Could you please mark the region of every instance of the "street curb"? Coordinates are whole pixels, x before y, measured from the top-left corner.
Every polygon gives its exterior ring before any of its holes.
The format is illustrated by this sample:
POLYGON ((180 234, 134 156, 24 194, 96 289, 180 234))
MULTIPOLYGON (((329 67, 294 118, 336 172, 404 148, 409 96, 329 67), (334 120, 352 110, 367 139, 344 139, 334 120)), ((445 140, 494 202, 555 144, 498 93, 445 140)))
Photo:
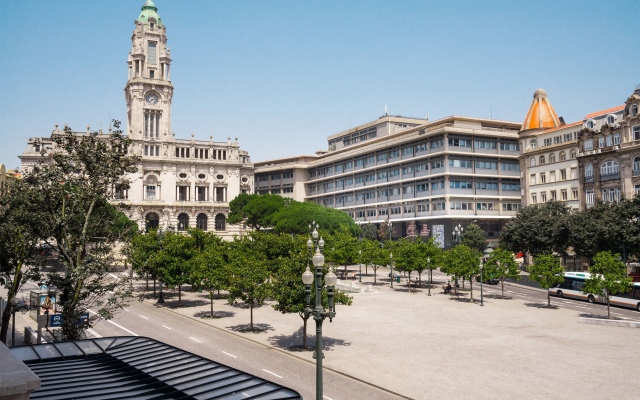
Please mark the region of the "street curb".
MULTIPOLYGON (((280 353, 315 366, 315 363, 290 353, 284 350, 279 349, 273 346, 270 346, 239 334, 209 324, 204 321, 184 315, 167 307, 160 305, 150 300, 144 299, 143 301, 153 305, 159 308, 165 309, 177 315, 197 322, 220 331, 251 342, 264 347, 268 349, 276 351, 280 353)), ((375 388, 384 392, 389 393, 404 399, 413 400, 413 398, 401 394, 351 375, 341 371, 339 371, 330 367, 323 366, 323 368, 345 377, 359 382, 375 388)))
POLYGON ((627 321, 619 320, 603 319, 583 317, 580 317, 580 323, 586 324, 601 325, 614 326, 621 327, 640 328, 640 322, 636 321, 627 321))

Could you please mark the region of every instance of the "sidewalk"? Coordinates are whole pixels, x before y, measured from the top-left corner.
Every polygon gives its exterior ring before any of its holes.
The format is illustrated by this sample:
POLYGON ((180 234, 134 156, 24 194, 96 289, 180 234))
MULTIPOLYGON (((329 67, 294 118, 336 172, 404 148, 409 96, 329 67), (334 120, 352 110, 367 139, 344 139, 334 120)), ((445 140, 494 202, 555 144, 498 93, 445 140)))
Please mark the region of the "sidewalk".
MULTIPOLYGON (((422 399, 450 396, 452 391, 460 399, 508 398, 536 399, 543 398, 571 398, 601 396, 608 398, 633 398, 637 391, 629 383, 640 362, 636 349, 640 330, 579 324, 580 313, 565 309, 546 309, 546 302, 533 302, 485 297, 485 308, 469 301, 439 294, 446 277, 435 273, 430 298, 425 287, 408 293, 405 276, 390 289, 387 269, 379 268, 378 283, 373 292, 353 293, 353 306, 337 306, 337 314, 332 324, 327 319, 323 325, 324 366, 411 398, 422 399), (610 366, 592 374, 596 366, 610 366), (566 385, 580 380, 581 385, 566 385)), ((219 329, 289 353, 313 363, 311 351, 299 351, 302 340, 302 319, 296 314, 282 314, 273 310, 270 302, 254 310, 254 324, 261 332, 245 332, 249 324, 249 309, 240 304, 230 305, 224 299, 214 300, 214 319, 207 318, 210 308, 207 294, 183 291, 183 307, 177 308, 177 292, 165 291, 165 308, 219 329)), ((310 319, 308 327, 308 344, 315 345, 315 323, 310 319)), ((371 276, 363 278, 363 285, 374 282, 371 276)), ((536 292, 545 290, 525 287, 536 292)), ((479 288, 474 284, 475 297, 479 288)), ((357 266, 349 269, 357 272, 357 266)))

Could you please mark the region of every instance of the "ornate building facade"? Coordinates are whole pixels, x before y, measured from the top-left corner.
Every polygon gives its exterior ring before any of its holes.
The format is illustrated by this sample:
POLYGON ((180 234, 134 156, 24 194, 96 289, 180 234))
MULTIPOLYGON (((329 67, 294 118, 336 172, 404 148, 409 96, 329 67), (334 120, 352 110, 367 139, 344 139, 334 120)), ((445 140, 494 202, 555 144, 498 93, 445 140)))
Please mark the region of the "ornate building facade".
MULTIPOLYGON (((228 239, 242 232, 242 226, 225 224, 229 209, 229 202, 239 194, 253 192, 254 168, 247 151, 241 149, 237 139, 228 138, 223 141, 214 141, 211 135, 208 140, 195 140, 193 133, 190 139, 179 139, 171 129, 171 110, 173 91, 173 84, 170 78, 170 50, 167 46, 166 27, 158 14, 158 9, 151 0, 146 0, 136 21, 132 37, 132 45, 128 57, 128 79, 124 91, 127 108, 126 131, 133 142, 130 152, 141 157, 137 173, 129 176, 131 184, 127 190, 116 188, 117 200, 130 206, 129 217, 138 222, 140 228, 172 227, 179 230, 195 227, 215 233, 228 239)), ((39 160, 41 146, 52 146, 51 138, 30 138, 26 151, 20 156, 24 170, 39 160)), ((51 136, 65 133, 56 126, 51 136)))

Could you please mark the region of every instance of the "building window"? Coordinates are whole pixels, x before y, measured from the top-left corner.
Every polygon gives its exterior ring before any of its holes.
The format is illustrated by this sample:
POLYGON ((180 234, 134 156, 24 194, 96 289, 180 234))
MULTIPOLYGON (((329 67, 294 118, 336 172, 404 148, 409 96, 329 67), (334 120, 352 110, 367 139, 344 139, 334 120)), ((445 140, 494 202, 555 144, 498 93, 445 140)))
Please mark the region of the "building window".
POLYGON ((186 231, 186 230, 189 226, 189 216, 185 213, 180 213, 177 218, 178 220, 178 231, 186 231))
POLYGON ((154 185, 147 185, 146 188, 146 200, 156 200, 156 186, 154 185))
POLYGON ((614 134, 613 137, 613 144, 615 145, 619 145, 620 143, 620 135, 618 134, 614 134))
POLYGON ((605 139, 604 137, 600 137, 598 138, 599 148, 601 148, 605 147, 605 139))
POLYGON ((585 178, 593 178, 593 165, 591 164, 587 164, 585 167, 585 178))
MULTIPOLYGON (((418 204, 418 212, 428 212, 429 210, 429 205, 428 203, 426 204, 418 204)), ((638 186, 640 186, 639 184, 638 186)))
POLYGON ((536 139, 532 139, 529 144, 531 149, 536 149, 537 147, 537 141, 536 139))
POLYGON ((520 166, 518 163, 502 162, 501 163, 501 169, 505 171, 520 171, 520 166))
POLYGON ((552 201, 556 201, 557 199, 557 191, 555 190, 551 190, 550 193, 551 199, 552 201))
POLYGON ((619 165, 617 162, 613 161, 607 161, 601 165, 601 174, 604 175, 610 175, 619 173, 619 165))
POLYGON ((449 138, 448 141, 449 146, 462 147, 472 147, 472 145, 471 140, 467 139, 461 139, 449 138))
POLYGON ((571 179, 577 179, 577 169, 576 167, 572 167, 571 170, 571 179))
POLYGON ((545 157, 544 155, 540 155, 539 158, 539 165, 545 165, 546 161, 545 162, 545 157))
POLYGON ((540 183, 542 184, 546 183, 546 174, 545 172, 541 172, 540 175, 540 183))
POLYGON ((207 201, 206 195, 207 189, 207 187, 197 187, 196 190, 197 201, 198 201, 202 202, 207 201))
POLYGON ((146 226, 145 226, 147 231, 150 230, 158 229, 159 225, 159 217, 157 213, 152 212, 147 214, 146 219, 145 217, 146 226))
POLYGON ((639 195, 640 193, 640 184, 635 184, 634 187, 634 191, 635 195, 639 195))
POLYGON ((531 174, 530 177, 530 184, 533 185, 537 184, 536 179, 536 174, 531 174))
POLYGON ((634 158, 633 163, 633 171, 640 171, 640 156, 638 156, 634 158))
POLYGON ((578 200, 578 188, 572 188, 572 200, 578 200))
POLYGON ((224 215, 222 214, 217 214, 215 218, 215 230, 218 231, 225 231, 226 227, 226 220, 224 215))
POLYGON ((551 153, 549 156, 549 163, 555 163, 556 161, 555 153, 551 153))
POLYGON ((561 191, 561 199, 562 201, 566 201, 568 199, 567 195, 567 191, 568 190, 564 189, 562 190, 561 191))
POLYGON ((549 178, 549 182, 555 182, 556 180, 556 171, 550 171, 549 178))
POLYGON ((530 167, 535 167, 536 165, 536 161, 534 157, 531 157, 530 160, 530 167))
POLYGON ((547 197, 546 192, 541 192, 541 202, 543 203, 547 202, 547 197))
POLYGON ((592 139, 589 139, 584 141, 584 150, 587 151, 592 150, 593 148, 593 143, 592 139))
POLYGON ((154 42, 149 42, 148 45, 148 57, 147 61, 149 65, 154 65, 157 63, 156 50, 156 43, 154 42))
POLYGON ((612 137, 611 135, 607 135, 605 138, 606 146, 612 146, 613 142, 612 144, 612 137))
POLYGON ((191 189, 187 186, 178 186, 177 196, 177 200, 180 201, 188 201, 189 199, 189 189, 191 189))
POLYGON ((537 202, 537 195, 536 193, 532 193, 531 196, 532 200, 532 204, 536 204, 537 202))
POLYGON ((561 181, 565 181, 567 178, 566 169, 561 169, 560 172, 560 179, 561 181))
POLYGON ((633 140, 640 140, 640 126, 635 126, 632 128, 633 134, 633 140))
POLYGON ((196 227, 201 230, 206 231, 207 231, 207 224, 208 218, 206 214, 202 213, 199 213, 196 220, 196 227))
POLYGON ((570 154, 570 158, 572 159, 576 159, 576 151, 574 150, 572 150, 570 154))
POLYGON ((638 105, 636 104, 632 104, 629 111, 629 115, 632 117, 636 116, 638 113, 638 105))
POLYGON ((562 161, 566 161, 566 153, 563 151, 561 151, 559 156, 559 160, 562 161))
POLYGON ((585 195, 586 200, 586 204, 593 204, 595 203, 594 198, 594 191, 592 190, 586 190, 585 195))
POLYGON ((450 159, 449 162, 449 167, 460 168, 471 168, 472 166, 471 161, 469 160, 464 160, 450 159))

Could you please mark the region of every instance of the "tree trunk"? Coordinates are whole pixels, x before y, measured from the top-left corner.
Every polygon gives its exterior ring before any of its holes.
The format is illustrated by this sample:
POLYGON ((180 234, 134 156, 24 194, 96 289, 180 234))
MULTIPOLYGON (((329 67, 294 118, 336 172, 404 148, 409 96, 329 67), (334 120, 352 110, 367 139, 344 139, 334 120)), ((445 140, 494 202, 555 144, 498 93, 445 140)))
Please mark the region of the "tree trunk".
POLYGON ((250 305, 250 330, 253 331, 253 302, 251 302, 250 305))
POLYGON ((301 318, 303 319, 303 348, 304 350, 308 350, 307 335, 307 331, 308 319, 309 317, 304 318, 304 314, 301 314, 301 318))
POLYGON ((146 282, 145 291, 148 291, 149 276, 150 275, 146 274, 146 282))
MULTIPOLYGON (((13 307, 9 301, 7 301, 7 304, 2 315, 2 323, 0 331, 0 341, 6 345, 7 343, 7 337, 9 324, 11 317, 12 306, 13 307)), ((12 343, 12 346, 15 346, 15 343, 12 343)))
POLYGON ((374 267, 374 286, 377 282, 377 268, 374 267))
POLYGON ((368 264, 365 264, 365 271, 366 271, 365 273, 368 277, 368 264))
POLYGON ((550 297, 548 287, 547 290, 547 294, 548 304, 548 308, 550 308, 550 297))
POLYGON ((610 298, 611 297, 607 296, 607 307, 608 319, 611 319, 610 312, 610 298))
MULTIPOLYGON (((474 302, 473 293, 473 288, 472 283, 473 279, 471 279, 473 278, 469 279, 470 285, 470 298, 471 302, 474 302)), ((464 279, 463 281, 463 287, 464 285, 464 279)))
POLYGON ((181 304, 181 285, 182 284, 178 285, 178 289, 179 297, 178 305, 180 308, 181 304))
POLYGON ((504 299, 504 280, 501 281, 502 291, 501 298, 504 299))
POLYGON ((213 291, 211 291, 210 294, 210 316, 213 320, 213 291))
POLYGON ((410 282, 411 271, 409 271, 407 283, 408 288, 408 292, 411 293, 411 280, 410 282))
POLYGON ((418 278, 418 282, 419 280, 418 285, 419 286, 421 287, 421 274, 419 271, 418 278))
POLYGON ((154 274, 153 281, 153 295, 155 299, 156 296, 156 277, 154 274))

